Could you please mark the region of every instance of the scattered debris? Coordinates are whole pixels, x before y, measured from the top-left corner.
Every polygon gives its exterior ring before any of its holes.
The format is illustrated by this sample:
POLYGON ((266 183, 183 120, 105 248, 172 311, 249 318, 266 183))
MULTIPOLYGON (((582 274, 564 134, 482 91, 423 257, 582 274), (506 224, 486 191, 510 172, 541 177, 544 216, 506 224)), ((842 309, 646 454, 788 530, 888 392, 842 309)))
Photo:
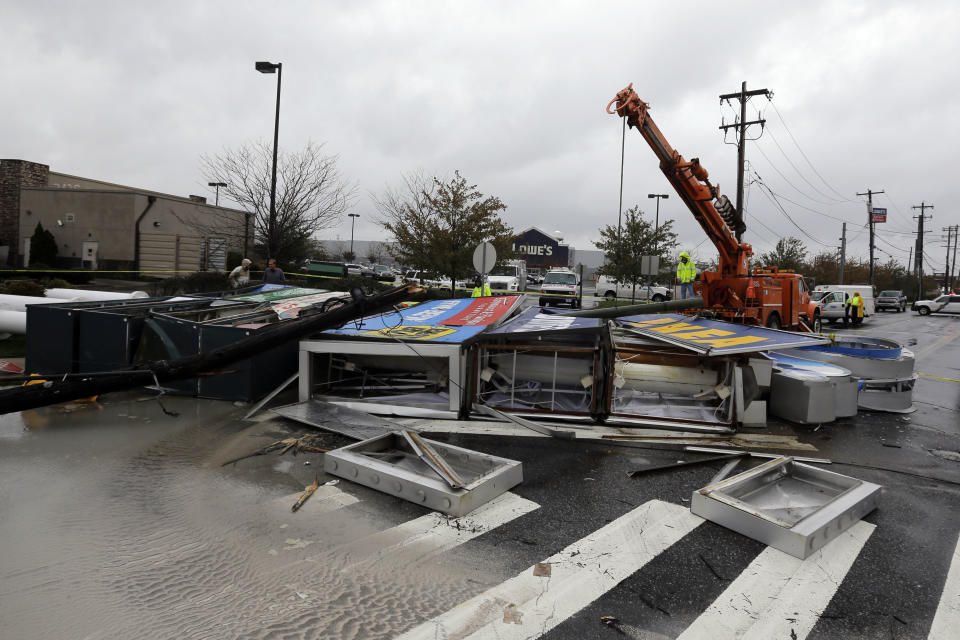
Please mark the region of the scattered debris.
POLYGON ((505 607, 503 617, 503 622, 507 624, 511 623, 516 624, 522 624, 522 620, 523 612, 518 609, 515 604, 510 603, 505 607))
POLYGON ((552 563, 539 563, 539 562, 534 565, 533 570, 533 575, 536 577, 550 577, 552 573, 552 563))
POLYGON ((673 464, 650 467, 635 470, 627 472, 628 477, 634 477, 645 474, 667 470, 671 470, 691 466, 696 466, 704 464, 723 460, 724 461, 738 460, 749 455, 748 452, 735 452, 692 461, 681 461, 673 464))
POLYGON ((319 476, 316 474, 314 483, 311 485, 306 487, 304 492, 292 507, 292 512, 298 511, 303 505, 315 492, 319 487, 319 476))
POLYGON ((308 434, 297 438, 289 438, 275 442, 261 449, 228 461, 223 463, 221 466, 226 466, 248 458, 267 454, 281 449, 280 456, 292 450, 294 454, 307 452, 316 453, 325 453, 330 450, 316 446, 323 443, 321 436, 313 434, 308 434))
POLYGON ((690 512, 804 560, 878 506, 881 486, 833 472, 798 463, 792 457, 780 457, 694 492, 690 512))
POLYGON ((398 431, 385 434, 328 452, 324 457, 325 472, 410 501, 455 517, 463 516, 522 482, 522 466, 520 462, 498 457, 420 437, 415 434, 412 440, 408 432, 398 431), (423 445, 429 448, 434 459, 424 453, 423 445), (451 486, 455 476, 460 487, 451 486))
POLYGON ((960 462, 960 452, 956 451, 944 450, 929 450, 930 453, 941 458, 952 461, 956 462, 960 462))

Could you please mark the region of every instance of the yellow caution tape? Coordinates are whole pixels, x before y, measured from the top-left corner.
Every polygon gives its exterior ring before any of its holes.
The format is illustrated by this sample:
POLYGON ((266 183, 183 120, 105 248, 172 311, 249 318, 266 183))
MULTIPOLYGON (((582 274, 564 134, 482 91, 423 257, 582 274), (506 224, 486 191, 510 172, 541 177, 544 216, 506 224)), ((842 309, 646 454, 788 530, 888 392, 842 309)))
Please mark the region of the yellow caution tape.
POLYGON ((954 383, 960 383, 960 380, 951 378, 937 376, 930 374, 922 373, 918 373, 919 376, 921 376, 954 383))

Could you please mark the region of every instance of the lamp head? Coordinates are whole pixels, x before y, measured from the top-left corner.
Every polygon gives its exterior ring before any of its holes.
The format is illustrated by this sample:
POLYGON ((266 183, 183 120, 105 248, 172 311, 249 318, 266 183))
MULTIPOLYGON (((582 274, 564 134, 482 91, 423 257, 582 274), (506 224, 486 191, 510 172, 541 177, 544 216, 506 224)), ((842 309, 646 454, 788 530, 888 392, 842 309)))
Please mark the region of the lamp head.
POLYGON ((255 69, 261 73, 270 74, 275 73, 280 64, 276 64, 266 61, 256 61, 255 64, 255 69))

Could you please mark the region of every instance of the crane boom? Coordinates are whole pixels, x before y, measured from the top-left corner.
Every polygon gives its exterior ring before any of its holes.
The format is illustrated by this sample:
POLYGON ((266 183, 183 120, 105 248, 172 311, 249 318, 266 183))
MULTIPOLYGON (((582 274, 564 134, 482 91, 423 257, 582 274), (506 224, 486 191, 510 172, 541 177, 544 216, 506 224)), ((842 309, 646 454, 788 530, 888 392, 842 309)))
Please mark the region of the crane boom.
POLYGON ((734 208, 725 196, 718 196, 716 187, 709 181, 707 170, 701 165, 697 157, 687 161, 671 146, 648 113, 649 104, 640 100, 631 84, 616 94, 607 106, 607 112, 626 118, 629 125, 639 131, 660 161, 661 170, 714 244, 719 254, 719 272, 721 276, 747 276, 749 271, 749 258, 753 253, 751 245, 737 241, 733 226, 741 233, 745 227, 736 217, 734 208), (722 212, 714 204, 715 198, 722 212), (611 109, 616 102, 615 110, 611 109))

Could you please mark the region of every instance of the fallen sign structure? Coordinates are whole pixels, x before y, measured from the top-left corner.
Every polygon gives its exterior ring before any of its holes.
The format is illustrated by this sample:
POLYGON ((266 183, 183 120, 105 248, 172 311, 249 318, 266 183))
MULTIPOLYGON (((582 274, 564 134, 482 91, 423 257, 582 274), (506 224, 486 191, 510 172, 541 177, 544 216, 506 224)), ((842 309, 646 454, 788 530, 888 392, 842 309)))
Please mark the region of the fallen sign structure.
POLYGON ((316 339, 301 341, 300 346, 299 401, 307 403, 317 394, 328 402, 360 410, 383 414, 455 418, 468 410, 467 359, 478 336, 488 328, 496 326, 516 310, 522 296, 494 296, 488 297, 429 301, 413 307, 364 318, 359 324, 326 331, 316 339))
POLYGON ((693 492, 691 506, 692 513, 762 542, 801 559, 806 558, 848 529, 878 506, 882 488, 878 485, 796 462, 792 457, 780 457, 737 475, 732 476, 693 492))
POLYGON ((355 319, 390 308, 422 290, 414 285, 407 285, 375 296, 366 297, 358 289, 353 294, 353 302, 332 310, 277 327, 245 339, 198 355, 170 360, 152 361, 140 366, 111 372, 102 372, 94 376, 75 374, 24 387, 0 390, 0 414, 34 408, 114 391, 119 391, 161 382, 189 378, 206 373, 214 373, 227 366, 261 351, 271 349, 290 341, 338 326, 355 319))
POLYGON ((520 462, 490 455, 423 438, 413 432, 401 431, 383 434, 324 454, 324 472, 340 477, 455 517, 463 516, 522 482, 522 466, 520 462))

